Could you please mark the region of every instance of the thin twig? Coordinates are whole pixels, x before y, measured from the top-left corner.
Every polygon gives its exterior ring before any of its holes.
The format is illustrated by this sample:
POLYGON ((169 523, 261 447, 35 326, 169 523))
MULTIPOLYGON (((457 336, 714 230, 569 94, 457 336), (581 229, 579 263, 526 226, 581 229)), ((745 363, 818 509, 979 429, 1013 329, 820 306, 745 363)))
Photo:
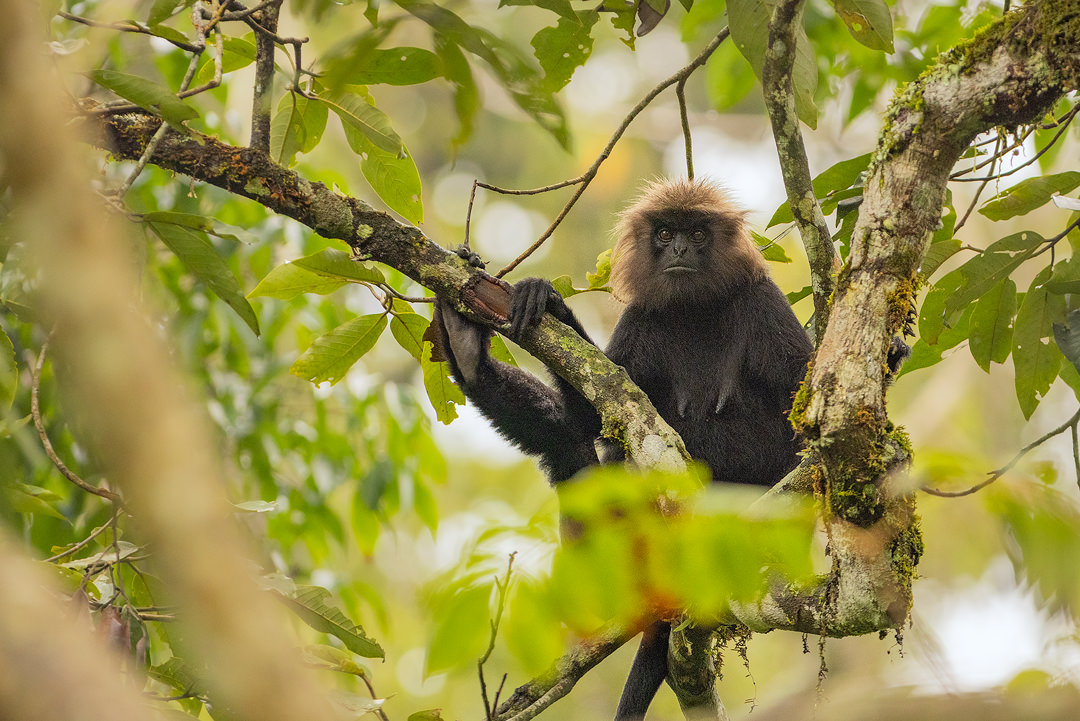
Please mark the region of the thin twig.
MULTIPOLYGON (((1004 466, 992 472, 987 479, 963 491, 943 491, 922 485, 921 490, 931 495, 948 498, 965 496, 972 494, 994 482, 1010 470, 1030 451, 1052 438, 1071 428, 1073 433, 1075 450, 1075 437, 1077 424, 1080 420, 1080 411, 1076 412, 1070 419, 1058 427, 1024 447, 1004 466)), ((1080 460, 1077 460, 1078 478, 1080 478, 1080 460)))
MULTIPOLYGON (((963 227, 979 202, 981 195, 989 183, 991 179, 984 179, 980 184, 971 202, 963 215, 954 226, 953 235, 963 227)), ((1000 157, 1001 138, 999 137, 996 142, 995 147, 990 160, 990 175, 993 176, 993 169, 1000 157)))
POLYGON ((92 485, 70 470, 58 456, 47 434, 40 412, 39 395, 42 370, 49 341, 45 340, 32 371, 31 398, 31 408, 33 421, 43 447, 49 459, 65 478, 78 487, 87 492, 105 499, 117 504, 121 504, 121 499, 119 495, 105 488, 92 485))
POLYGON ((686 99, 685 96, 685 89, 687 78, 683 78, 676 86, 676 94, 678 101, 683 135, 685 147, 685 155, 687 174, 688 180, 692 182, 694 178, 692 142, 692 137, 689 123, 686 99))
MULTIPOLYGON (((378 700, 379 698, 369 678, 368 678, 366 674, 360 676, 366 686, 373 700, 378 700)), ((388 718, 382 708, 378 708, 374 711, 382 721, 388 721, 388 718)))
POLYGON ((514 269, 547 241, 576 203, 596 175, 601 165, 608 157, 632 121, 665 89, 683 80, 706 62, 711 55, 730 34, 726 26, 717 35, 690 63, 649 91, 623 120, 601 153, 587 171, 577 178, 541 188, 529 190, 506 190, 478 182, 479 186, 494 192, 513 195, 531 195, 573 185, 579 186, 575 192, 546 231, 527 249, 513 261, 497 273, 495 277, 501 278, 514 269))
MULTIPOLYGON (((1032 164, 1053 147, 1066 130, 1080 109, 1080 104, 1076 104, 1059 123, 1060 127, 1051 140, 1033 156, 1023 163, 1000 173, 981 177, 958 177, 961 175, 971 172, 980 166, 961 171, 949 177, 951 181, 962 182, 990 181, 1009 176, 1032 164)), ((1007 148, 1003 153, 1009 152, 1007 148)))
POLYGON ((470 236, 471 220, 474 204, 475 202, 476 190, 479 184, 479 180, 474 180, 471 190, 465 224, 465 228, 463 245, 466 250, 470 250, 470 236))
MULTIPOLYGON (((498 605, 496 615, 491 624, 491 632, 487 649, 477 663, 480 683, 487 721, 494 721, 492 712, 493 704, 489 701, 483 667, 492 654, 496 642, 497 634, 508 596, 511 578, 513 562, 517 552, 513 551, 509 556, 506 575, 502 583, 496 576, 495 583, 499 593, 498 605)), ((497 708, 497 699, 494 707, 497 708)), ((502 683, 499 688, 501 692, 502 683)), ((505 684, 505 675, 503 681, 505 684)))
POLYGON ((125 32, 148 35, 154 37, 158 37, 187 52, 194 52, 199 49, 192 44, 171 38, 161 36, 144 27, 128 23, 108 23, 95 21, 60 10, 57 14, 64 19, 91 27, 108 29, 125 32))
POLYGON ((48 564, 70 555, 84 548, 91 542, 105 531, 111 527, 115 528, 115 516, 119 511, 118 507, 113 510, 114 519, 101 525, 85 538, 76 544, 44 560, 48 564))

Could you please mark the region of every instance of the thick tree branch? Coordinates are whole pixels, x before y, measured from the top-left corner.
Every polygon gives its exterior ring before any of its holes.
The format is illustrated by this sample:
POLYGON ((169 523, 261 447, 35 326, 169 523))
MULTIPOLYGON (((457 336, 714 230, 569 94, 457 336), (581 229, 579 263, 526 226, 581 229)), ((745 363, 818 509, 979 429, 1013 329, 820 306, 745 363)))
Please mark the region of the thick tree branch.
POLYGON ((820 342, 828 323, 830 299, 835 286, 834 275, 837 260, 825 219, 812 187, 809 165, 796 110, 792 79, 796 50, 796 28, 801 25, 804 0, 781 0, 776 7, 769 23, 769 43, 762 70, 762 83, 765 105, 770 117, 789 205, 799 229, 809 260, 815 312, 814 323, 815 345, 820 342))
MULTIPOLYGON (((364 257, 387 264, 448 300, 471 318, 508 334, 509 285, 469 265, 466 261, 429 240, 418 228, 403 224, 360 200, 339 194, 273 162, 264 152, 233 146, 194 132, 182 134, 169 128, 149 161, 256 201, 274 211, 303 223, 325 237, 343 240, 364 257)), ((624 370, 609 361, 601 351, 549 315, 536 327, 514 341, 554 369, 593 403, 601 415, 605 435, 625 443, 635 464, 678 472, 685 468, 686 452, 681 439, 660 417, 646 395, 631 382, 624 370)), ((99 117, 91 113, 86 118, 92 125, 92 141, 122 159, 138 159, 162 123, 146 113, 99 117)))

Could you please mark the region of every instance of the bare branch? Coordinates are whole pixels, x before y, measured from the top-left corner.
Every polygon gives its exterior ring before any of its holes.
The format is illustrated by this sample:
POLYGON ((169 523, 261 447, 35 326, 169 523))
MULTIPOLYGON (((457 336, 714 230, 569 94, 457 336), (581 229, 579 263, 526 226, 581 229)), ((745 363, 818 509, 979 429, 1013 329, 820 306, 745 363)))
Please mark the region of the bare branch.
POLYGON ((494 277, 501 278, 514 269, 540 247, 554 232, 582 195, 631 123, 663 90, 682 81, 706 62, 711 55, 729 35, 729 30, 725 26, 700 54, 687 65, 652 89, 626 116, 601 153, 587 171, 576 178, 552 185, 529 190, 507 190, 481 183, 480 187, 503 194, 524 195, 536 194, 574 185, 578 186, 576 191, 541 237, 513 261, 497 273, 494 277))
POLYGON ((274 59, 276 47, 275 37, 281 4, 280 0, 267 5, 257 13, 257 22, 254 16, 246 16, 245 19, 258 26, 261 31, 256 33, 256 58, 255 81, 253 94, 252 125, 249 147, 269 153, 270 131, 270 121, 275 64, 274 59))

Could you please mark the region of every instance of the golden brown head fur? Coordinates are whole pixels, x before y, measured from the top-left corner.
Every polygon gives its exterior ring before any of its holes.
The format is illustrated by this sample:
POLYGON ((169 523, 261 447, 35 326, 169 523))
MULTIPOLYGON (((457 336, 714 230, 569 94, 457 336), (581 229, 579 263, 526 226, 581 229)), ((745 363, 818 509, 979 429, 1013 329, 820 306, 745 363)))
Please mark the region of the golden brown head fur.
POLYGON ((767 265, 745 225, 745 211, 736 206, 721 187, 709 181, 657 180, 646 186, 637 200, 620 215, 616 228, 617 238, 613 252, 611 286, 615 297, 628 304, 651 308, 662 307, 673 302, 694 302, 727 295, 732 289, 767 276, 767 265), (651 251, 654 219, 659 212, 674 211, 709 213, 712 239, 708 273, 698 273, 692 281, 682 278, 673 278, 655 270, 651 251))

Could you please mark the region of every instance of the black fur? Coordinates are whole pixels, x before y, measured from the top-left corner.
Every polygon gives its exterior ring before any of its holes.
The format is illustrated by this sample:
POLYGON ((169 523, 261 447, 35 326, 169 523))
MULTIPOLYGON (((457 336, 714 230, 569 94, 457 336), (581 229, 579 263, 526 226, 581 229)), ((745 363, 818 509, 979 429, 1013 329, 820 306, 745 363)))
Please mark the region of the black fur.
MULTIPOLYGON (((691 456, 709 466, 714 481, 772 486, 797 465, 800 447, 787 418, 794 393, 805 374, 812 346, 784 295, 768 276, 765 265, 743 226, 742 215, 712 186, 679 182, 656 184, 623 217, 612 277, 618 296, 628 303, 605 351, 651 399, 662 417, 681 435, 691 456)), ((594 447, 601 430, 598 415, 579 393, 556 375, 553 388, 522 371, 492 359, 487 351, 490 333, 440 304, 436 309, 443 319, 443 345, 454 375, 467 396, 505 437, 527 452, 537 455, 553 484, 598 461, 594 447)), ((620 701, 617 720, 642 718, 667 672, 668 624, 656 621, 645 634, 620 701)), ((588 335, 549 282, 533 277, 514 286, 510 317, 513 336, 522 332, 549 311, 588 340, 588 335)), ((606 444, 603 461, 619 460, 622 450, 606 444)))

